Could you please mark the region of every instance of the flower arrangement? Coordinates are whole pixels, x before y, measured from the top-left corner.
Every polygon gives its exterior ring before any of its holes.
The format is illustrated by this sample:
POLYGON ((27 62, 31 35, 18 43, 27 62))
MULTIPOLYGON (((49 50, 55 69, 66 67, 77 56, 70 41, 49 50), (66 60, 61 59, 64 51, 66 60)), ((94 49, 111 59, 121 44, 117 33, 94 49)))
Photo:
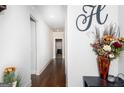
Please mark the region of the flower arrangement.
POLYGON ((16 77, 15 74, 16 68, 14 67, 8 67, 4 69, 4 83, 8 83, 6 84, 10 83, 14 83, 12 82, 16 81, 16 77))
POLYGON ((4 69, 4 76, 3 80, 4 78, 4 83, 8 84, 12 84, 13 87, 19 87, 20 86, 21 78, 20 76, 15 74, 16 70, 16 67, 8 67, 4 69))
POLYGON ((95 42, 92 44, 90 45, 93 47, 93 51, 95 51, 95 52, 98 56, 102 56, 109 59, 110 60, 112 60, 118 57, 119 56, 121 51, 124 50, 124 38, 122 37, 120 37, 120 32, 119 27, 115 29, 116 28, 112 25, 110 25, 108 29, 108 27, 105 29, 104 29, 102 37, 100 37, 100 31, 97 27, 96 29, 95 38, 95 42))

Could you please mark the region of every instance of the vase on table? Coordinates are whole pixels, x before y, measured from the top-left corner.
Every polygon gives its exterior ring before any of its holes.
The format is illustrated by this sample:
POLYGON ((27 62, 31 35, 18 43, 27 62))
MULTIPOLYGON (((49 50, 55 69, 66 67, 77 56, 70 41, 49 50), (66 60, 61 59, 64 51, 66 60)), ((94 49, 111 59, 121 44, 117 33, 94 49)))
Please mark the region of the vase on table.
POLYGON ((102 79, 107 79, 109 70, 110 62, 111 61, 107 58, 103 56, 98 56, 97 59, 98 64, 99 74, 102 79))

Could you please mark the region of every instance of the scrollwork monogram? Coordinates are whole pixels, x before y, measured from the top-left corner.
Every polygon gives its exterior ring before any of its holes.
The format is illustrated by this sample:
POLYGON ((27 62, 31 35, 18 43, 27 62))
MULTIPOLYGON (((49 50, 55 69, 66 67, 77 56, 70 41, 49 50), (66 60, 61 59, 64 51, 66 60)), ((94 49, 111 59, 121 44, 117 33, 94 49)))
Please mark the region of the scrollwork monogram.
POLYGON ((76 26, 79 31, 85 31, 89 29, 92 23, 93 17, 94 16, 96 16, 97 23, 101 25, 105 23, 107 21, 108 15, 107 13, 104 19, 105 20, 101 20, 101 14, 103 10, 106 6, 104 5, 97 5, 99 6, 93 5, 84 5, 82 8, 83 14, 81 14, 77 17, 76 22, 76 26), (81 27, 83 26, 86 25, 86 27, 84 28, 81 27), (90 11, 87 11, 88 7, 90 11), (95 11, 96 9, 96 13, 95 11))

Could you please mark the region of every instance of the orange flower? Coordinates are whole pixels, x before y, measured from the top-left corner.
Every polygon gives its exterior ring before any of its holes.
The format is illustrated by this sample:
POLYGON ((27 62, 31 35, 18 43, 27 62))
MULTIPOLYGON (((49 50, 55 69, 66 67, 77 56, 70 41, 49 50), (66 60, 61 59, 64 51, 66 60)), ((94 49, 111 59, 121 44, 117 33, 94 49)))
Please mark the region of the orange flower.
POLYGON ((6 69, 5 67, 4 73, 6 73, 15 72, 16 68, 14 67, 7 67, 6 69))
POLYGON ((122 37, 118 39, 120 42, 124 42, 124 38, 122 37))
POLYGON ((6 69, 5 68, 4 73, 7 73, 9 71, 6 69))
POLYGON ((14 67, 11 69, 14 71, 17 69, 14 67))
POLYGON ((11 72, 12 72, 12 68, 8 68, 8 71, 11 72))
POLYGON ((114 39, 112 35, 105 35, 104 37, 103 35, 103 40, 108 41, 113 41, 114 39))

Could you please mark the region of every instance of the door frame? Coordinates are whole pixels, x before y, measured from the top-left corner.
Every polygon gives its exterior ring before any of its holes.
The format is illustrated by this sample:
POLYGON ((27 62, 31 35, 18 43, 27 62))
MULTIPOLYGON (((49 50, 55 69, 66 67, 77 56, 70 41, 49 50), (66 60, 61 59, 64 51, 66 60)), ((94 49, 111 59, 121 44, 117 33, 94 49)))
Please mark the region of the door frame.
MULTIPOLYGON (((34 72, 35 76, 37 73, 37 22, 36 18, 32 15, 30 13, 30 21, 33 20, 31 21, 35 22, 35 47, 36 57, 35 68, 35 72, 34 70, 35 74, 34 72)), ((31 64, 32 64, 32 63, 31 62, 31 64)), ((32 70, 32 69, 31 68, 31 70, 32 70)), ((32 75, 32 72, 31 73, 32 75)))
POLYGON ((65 51, 63 48, 64 48, 63 45, 63 39, 64 41, 63 37, 54 37, 53 40, 53 57, 55 60, 56 56, 56 39, 62 39, 62 49, 63 50, 62 53, 62 58, 64 58, 64 54, 63 51, 65 51))
POLYGON ((57 41, 58 39, 61 40, 62 53, 62 59, 63 57, 63 39, 61 38, 56 38, 55 41, 55 58, 57 58, 57 53, 56 55, 57 51, 56 52, 57 49, 57 41))

